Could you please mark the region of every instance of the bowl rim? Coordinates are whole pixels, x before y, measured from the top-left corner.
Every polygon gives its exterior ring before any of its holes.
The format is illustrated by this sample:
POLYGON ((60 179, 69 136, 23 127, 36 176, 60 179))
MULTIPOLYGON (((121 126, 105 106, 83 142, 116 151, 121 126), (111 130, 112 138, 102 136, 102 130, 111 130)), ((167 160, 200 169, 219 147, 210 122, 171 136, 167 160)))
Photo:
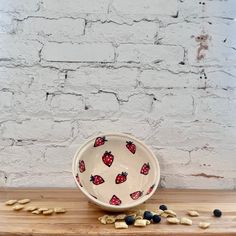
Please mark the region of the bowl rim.
POLYGON ((99 206, 106 209, 115 210, 123 210, 135 207, 141 204, 149 199, 155 192, 156 191, 160 181, 160 167, 159 162, 156 156, 152 150, 142 141, 138 139, 132 135, 126 133, 116 132, 110 132, 104 133, 106 132, 102 133, 99 133, 88 138, 77 150, 73 158, 72 167, 72 172, 74 179, 75 182, 77 186, 82 192, 85 196, 89 198, 89 200, 99 206), (80 186, 76 178, 75 167, 76 167, 77 157, 81 150, 89 143, 94 140, 100 136, 116 136, 130 138, 141 145, 145 148, 150 152, 150 155, 153 159, 155 163, 157 173, 155 185, 151 193, 137 200, 133 203, 117 206, 113 206, 107 203, 105 203, 97 199, 96 199, 87 192, 85 188, 80 186))

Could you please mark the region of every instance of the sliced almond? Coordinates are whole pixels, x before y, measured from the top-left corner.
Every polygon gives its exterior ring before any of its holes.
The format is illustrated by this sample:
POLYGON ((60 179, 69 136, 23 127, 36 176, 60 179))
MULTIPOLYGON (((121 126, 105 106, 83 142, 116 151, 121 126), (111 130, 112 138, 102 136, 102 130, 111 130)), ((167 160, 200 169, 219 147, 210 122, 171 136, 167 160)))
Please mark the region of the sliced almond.
POLYGON ((194 217, 200 216, 199 215, 199 213, 197 211, 191 210, 187 212, 188 215, 194 217))
POLYGON ((167 215, 173 217, 177 215, 174 211, 170 210, 165 210, 164 213, 169 214, 167 215))
POLYGON ((41 212, 49 210, 50 209, 43 207, 45 208, 39 208, 38 210, 41 214, 41 212))
POLYGON ((35 206, 30 206, 25 209, 25 210, 29 212, 31 212, 39 208, 35 206))
POLYGON ((53 214, 54 210, 50 209, 49 210, 43 211, 43 215, 49 215, 53 214))
POLYGON ((13 205, 18 201, 16 200, 9 200, 5 202, 5 205, 9 205, 9 206, 13 205))
POLYGON ((108 216, 106 219, 106 223, 109 224, 113 224, 114 223, 116 219, 115 216, 108 216))
POLYGON ((199 225, 200 228, 205 229, 209 227, 210 225, 210 223, 206 222, 200 222, 199 225))
POLYGON ((54 207, 54 212, 57 213, 65 213, 66 211, 66 209, 57 207, 55 209, 54 207))
POLYGON ((167 218, 167 222, 171 224, 179 224, 180 222, 180 220, 174 217, 170 217, 172 218, 167 218))
POLYGON ((192 225, 192 220, 189 219, 185 217, 182 217, 180 220, 180 224, 188 225, 192 225))
POLYGON ((14 206, 13 209, 13 210, 18 211, 24 208, 24 207, 25 206, 21 205, 18 204, 14 206))
POLYGON ((115 222, 115 228, 118 229, 127 229, 128 227, 128 225, 124 222, 115 222))
POLYGON ((161 216, 167 218, 169 215, 167 213, 163 212, 162 214, 161 212, 161 216))
POLYGON ((30 213, 38 215, 41 213, 39 210, 35 210, 30 213))
POLYGON ((32 200, 28 199, 22 199, 17 201, 19 202, 17 203, 21 204, 25 204, 30 202, 32 200))

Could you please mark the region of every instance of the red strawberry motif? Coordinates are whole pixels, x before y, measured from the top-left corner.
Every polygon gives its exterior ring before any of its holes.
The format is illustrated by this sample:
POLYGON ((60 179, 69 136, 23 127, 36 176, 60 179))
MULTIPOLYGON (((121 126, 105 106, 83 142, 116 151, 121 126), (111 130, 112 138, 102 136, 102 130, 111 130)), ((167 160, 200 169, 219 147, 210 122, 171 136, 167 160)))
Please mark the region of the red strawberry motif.
POLYGON ((97 137, 94 143, 94 147, 99 147, 97 146, 105 145, 103 144, 107 141, 105 137, 105 136, 101 137, 97 137))
POLYGON ((126 181, 127 179, 127 175, 129 174, 125 172, 121 172, 123 173, 117 175, 115 181, 116 184, 120 184, 126 181))
POLYGON ((121 204, 121 200, 115 195, 113 195, 109 202, 111 205, 117 205, 117 206, 121 204))
POLYGON ((76 179, 80 186, 83 187, 80 181, 79 175, 77 173, 76 178, 76 179))
POLYGON ((137 145, 133 144, 134 143, 130 141, 126 141, 126 146, 129 151, 134 154, 135 154, 136 150, 136 146, 137 145))
POLYGON ((80 160, 79 163, 79 169, 82 174, 85 170, 86 170, 84 161, 82 160, 80 160))
POLYGON ((141 168, 140 172, 141 174, 146 175, 149 173, 150 167, 149 163, 144 163, 142 167, 141 168))
POLYGON ((103 154, 102 159, 105 165, 107 165, 109 168, 112 164, 114 159, 114 156, 111 154, 112 153, 107 151, 103 154))
POLYGON ((92 182, 94 183, 92 184, 99 185, 105 182, 103 178, 99 175, 93 175, 95 176, 91 175, 90 180, 92 182))
POLYGON ((133 200, 137 200, 139 198, 143 195, 143 191, 138 191, 131 193, 130 196, 133 200))
POLYGON ((148 190, 146 194, 146 195, 150 194, 155 186, 155 184, 153 184, 148 190))

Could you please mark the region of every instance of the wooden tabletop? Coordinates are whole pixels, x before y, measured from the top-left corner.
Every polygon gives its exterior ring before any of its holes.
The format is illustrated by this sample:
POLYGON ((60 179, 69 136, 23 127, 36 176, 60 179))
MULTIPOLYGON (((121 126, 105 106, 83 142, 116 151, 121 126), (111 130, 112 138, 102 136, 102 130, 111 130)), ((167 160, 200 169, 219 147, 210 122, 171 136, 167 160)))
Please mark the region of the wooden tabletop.
POLYGON ((26 236, 32 235, 42 236, 49 235, 62 236, 89 235, 177 235, 236 235, 236 191, 185 190, 163 189, 158 190, 154 196, 144 204, 138 207, 138 209, 148 209, 152 210, 157 209, 160 204, 166 204, 168 207, 176 212, 178 217, 186 216, 186 210, 191 209, 195 209, 200 213, 200 217, 192 218, 193 222, 193 226, 177 225, 170 225, 166 223, 166 219, 162 218, 161 224, 151 224, 144 228, 140 228, 131 226, 127 229, 115 229, 113 224, 103 225, 96 219, 106 213, 87 201, 78 189, 12 189, 4 188, 0 190, 0 236, 11 236, 15 235, 26 236), (13 211, 11 206, 5 206, 4 201, 11 199, 21 199, 23 198, 29 198, 33 201, 28 204, 40 207, 63 207, 67 209, 67 214, 47 216, 32 214, 23 210, 18 212, 13 211), (212 216, 212 210, 216 208, 222 209, 223 215, 220 219, 212 216), (199 221, 206 221, 211 223, 210 228, 204 230, 198 227, 199 221))

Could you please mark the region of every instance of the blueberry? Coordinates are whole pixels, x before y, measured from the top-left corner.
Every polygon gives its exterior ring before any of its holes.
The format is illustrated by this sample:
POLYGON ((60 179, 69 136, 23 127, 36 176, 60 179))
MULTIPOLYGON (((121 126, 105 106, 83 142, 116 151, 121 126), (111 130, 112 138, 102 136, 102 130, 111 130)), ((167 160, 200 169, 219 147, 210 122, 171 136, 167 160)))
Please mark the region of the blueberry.
POLYGON ((149 211, 145 211, 143 217, 144 219, 148 220, 152 220, 153 216, 153 214, 149 211))
POLYGON ((214 216, 217 217, 221 217, 222 213, 219 209, 215 209, 213 212, 214 216))
POLYGON ((125 219, 124 219, 127 225, 131 225, 134 224, 135 220, 136 219, 132 216, 126 216, 125 219))
POLYGON ((153 222, 156 223, 160 223, 161 219, 162 218, 158 215, 154 215, 153 218, 153 222))
POLYGON ((165 210, 167 210, 167 206, 165 205, 160 205, 159 208, 160 209, 164 211, 165 210))

